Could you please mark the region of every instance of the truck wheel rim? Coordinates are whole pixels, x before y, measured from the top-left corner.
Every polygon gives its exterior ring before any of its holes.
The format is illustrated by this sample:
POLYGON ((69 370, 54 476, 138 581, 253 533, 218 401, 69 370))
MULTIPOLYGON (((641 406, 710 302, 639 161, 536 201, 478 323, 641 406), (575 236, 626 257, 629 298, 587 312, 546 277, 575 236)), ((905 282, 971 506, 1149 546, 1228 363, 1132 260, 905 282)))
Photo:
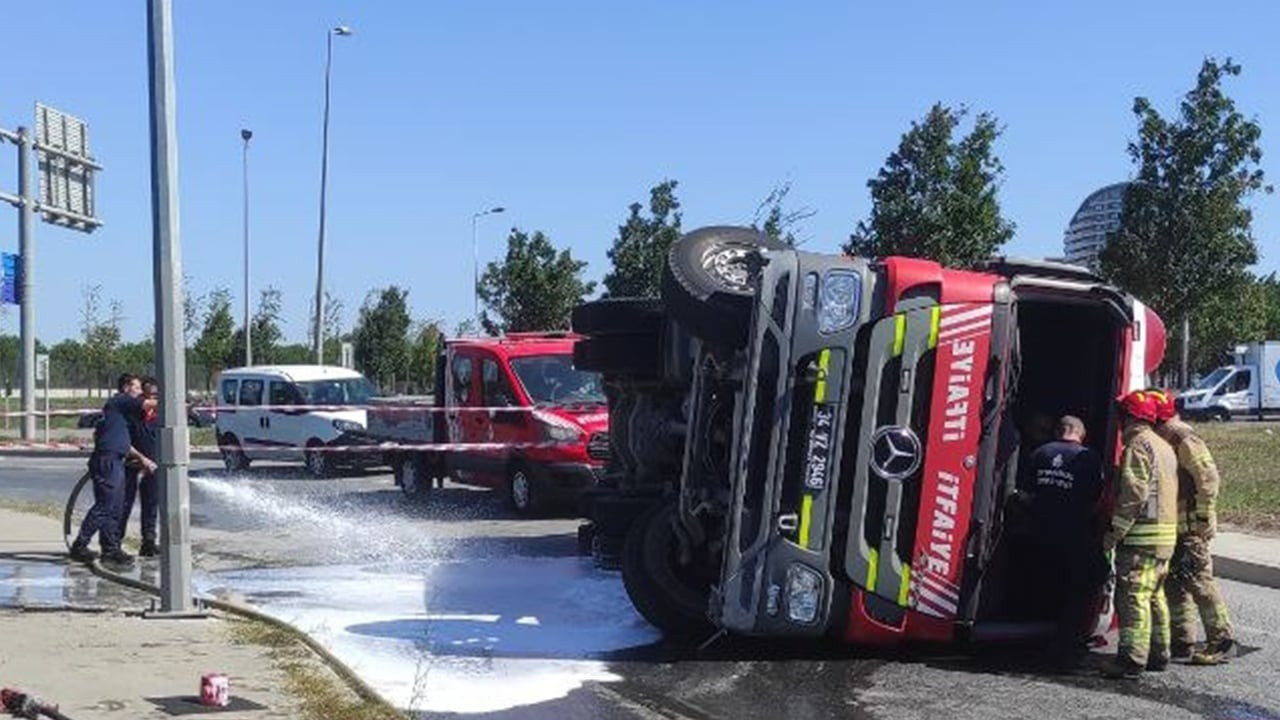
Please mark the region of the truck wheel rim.
POLYGON ((729 289, 737 292, 748 293, 753 291, 747 258, 755 249, 737 245, 722 245, 711 248, 703 255, 702 264, 704 271, 722 285, 729 289))
POLYGON ((528 507, 530 492, 528 479, 522 471, 517 471, 512 478, 512 496, 515 506, 520 509, 524 509, 528 507))

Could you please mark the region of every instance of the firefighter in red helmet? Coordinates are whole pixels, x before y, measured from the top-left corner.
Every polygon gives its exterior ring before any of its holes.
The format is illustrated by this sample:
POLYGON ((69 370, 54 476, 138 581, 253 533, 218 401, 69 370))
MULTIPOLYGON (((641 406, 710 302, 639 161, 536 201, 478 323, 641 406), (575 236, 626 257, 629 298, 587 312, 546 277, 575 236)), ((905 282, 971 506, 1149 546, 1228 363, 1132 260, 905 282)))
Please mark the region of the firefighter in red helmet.
POLYGON ((1136 391, 1120 397, 1117 402, 1123 429, 1123 450, 1120 462, 1114 510, 1110 526, 1103 538, 1104 551, 1114 550, 1117 581, 1115 605, 1120 625, 1119 651, 1105 674, 1110 677, 1136 677, 1146 670, 1164 670, 1170 659, 1170 618, 1163 587, 1176 539, 1177 465, 1174 450, 1153 430, 1157 421, 1158 405, 1156 397, 1149 392, 1136 391))

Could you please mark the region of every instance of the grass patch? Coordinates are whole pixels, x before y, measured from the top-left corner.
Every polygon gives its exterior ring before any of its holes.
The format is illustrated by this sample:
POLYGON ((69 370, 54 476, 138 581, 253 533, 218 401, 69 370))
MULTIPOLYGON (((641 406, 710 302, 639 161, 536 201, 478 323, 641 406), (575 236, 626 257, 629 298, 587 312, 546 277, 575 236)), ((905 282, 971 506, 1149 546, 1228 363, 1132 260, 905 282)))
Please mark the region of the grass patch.
POLYGON ((286 691, 298 701, 301 716, 309 720, 403 720, 406 716, 389 710, 383 705, 366 701, 356 697, 340 679, 322 666, 309 649, 288 632, 269 624, 249 620, 235 619, 230 622, 230 632, 233 643, 244 645, 254 645, 266 648, 275 665, 284 674, 286 691))
POLYGON ((0 497, 0 508, 23 513, 36 515, 56 520, 60 522, 63 518, 65 508, 55 503, 31 501, 10 498, 0 497))
POLYGON ((1206 423, 1197 425, 1216 461, 1222 478, 1222 487, 1218 505, 1220 519, 1247 529, 1280 532, 1280 423, 1268 422, 1233 422, 1229 423, 1206 423))

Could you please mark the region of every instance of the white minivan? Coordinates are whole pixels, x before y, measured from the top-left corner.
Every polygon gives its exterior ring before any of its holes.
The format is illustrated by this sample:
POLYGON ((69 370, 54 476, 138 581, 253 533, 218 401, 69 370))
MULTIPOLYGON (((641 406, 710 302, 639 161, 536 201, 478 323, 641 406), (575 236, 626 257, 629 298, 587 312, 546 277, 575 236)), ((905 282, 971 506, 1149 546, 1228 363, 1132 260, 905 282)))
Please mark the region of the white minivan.
POLYGON ((371 454, 338 450, 354 443, 366 426, 366 407, 376 392, 374 386, 360 373, 346 368, 310 365, 283 365, 238 368, 222 372, 219 379, 219 398, 216 425, 218 442, 227 470, 244 470, 254 460, 301 460, 310 474, 317 477, 329 475, 337 466, 366 464, 375 457, 371 454))

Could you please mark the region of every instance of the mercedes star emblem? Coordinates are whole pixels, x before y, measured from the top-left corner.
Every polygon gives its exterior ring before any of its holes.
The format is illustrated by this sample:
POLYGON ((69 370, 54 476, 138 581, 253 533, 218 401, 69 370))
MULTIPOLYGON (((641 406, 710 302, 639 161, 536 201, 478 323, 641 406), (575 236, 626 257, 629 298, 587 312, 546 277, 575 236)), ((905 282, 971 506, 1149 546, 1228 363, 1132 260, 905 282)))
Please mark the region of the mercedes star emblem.
POLYGON ((875 473, 886 480, 899 481, 910 477, 919 469, 922 459, 922 448, 919 438, 910 428, 899 426, 887 426, 879 428, 874 434, 871 443, 872 456, 870 460, 871 466, 875 473))

